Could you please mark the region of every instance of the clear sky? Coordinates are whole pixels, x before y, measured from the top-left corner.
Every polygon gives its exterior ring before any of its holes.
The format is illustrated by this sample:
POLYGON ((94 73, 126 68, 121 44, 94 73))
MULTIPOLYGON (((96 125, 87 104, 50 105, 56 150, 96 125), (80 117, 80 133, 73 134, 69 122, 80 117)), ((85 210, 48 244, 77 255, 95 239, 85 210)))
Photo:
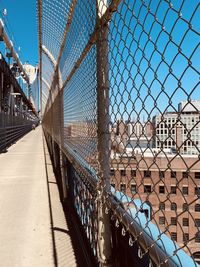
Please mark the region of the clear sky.
MULTIPOLYGON (((118 117, 123 116, 126 120, 129 114, 132 118, 152 116, 161 112, 177 110, 179 102, 187 99, 200 100, 199 93, 200 46, 199 23, 200 11, 199 0, 185 1, 173 1, 173 8, 169 8, 169 4, 167 0, 159 1, 146 0, 145 3, 150 3, 152 15, 145 6, 142 1, 133 1, 129 0, 129 7, 124 0, 119 7, 119 12, 114 14, 110 23, 109 45, 110 51, 109 55, 110 71, 111 98, 112 112, 118 117), (152 14, 156 14, 157 22, 155 18, 152 14), (189 21, 193 27, 189 27, 189 21), (160 26, 164 25, 164 30, 160 26), (151 41, 147 39, 151 36, 151 41), (122 15, 126 22, 122 19, 122 15)), ((20 46, 21 50, 19 54, 22 62, 29 61, 30 64, 35 65, 38 60, 38 38, 37 27, 36 0, 0 0, 0 15, 5 7, 6 8, 9 33, 14 32, 14 44, 17 41, 16 47, 20 46)))
POLYGON ((169 1, 158 1, 146 0, 145 3, 150 3, 151 13, 142 1, 129 1, 129 5, 122 1, 119 7, 120 12, 114 14, 110 24, 109 43, 110 82, 111 86, 110 94, 111 98, 112 113, 116 118, 133 119, 145 118, 146 119, 162 112, 171 111, 177 111, 179 101, 190 100, 199 100, 200 96, 199 92, 200 48, 199 22, 200 12, 199 0, 185 1, 173 1, 173 8, 169 8, 169 1), (154 19, 156 14, 157 21, 154 19))
POLYGON ((8 35, 14 35, 14 39, 13 43, 18 47, 20 46, 20 51, 17 53, 20 55, 20 59, 23 63, 28 60, 30 64, 35 65, 38 61, 38 38, 37 27, 36 4, 37 0, 0 0, 0 12, 2 18, 2 12, 4 8, 8 11, 5 19, 7 27, 6 28, 7 32, 9 30, 8 35))

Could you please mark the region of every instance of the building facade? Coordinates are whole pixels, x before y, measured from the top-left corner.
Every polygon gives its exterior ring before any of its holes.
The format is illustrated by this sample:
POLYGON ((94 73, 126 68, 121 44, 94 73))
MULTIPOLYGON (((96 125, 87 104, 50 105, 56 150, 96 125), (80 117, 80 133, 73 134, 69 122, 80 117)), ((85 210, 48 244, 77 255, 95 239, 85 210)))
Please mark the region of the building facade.
POLYGON ((198 227, 200 227, 200 163, 197 156, 193 156, 183 155, 183 157, 175 157, 172 155, 161 155, 155 156, 148 152, 143 154, 136 154, 135 158, 122 157, 112 159, 110 177, 111 184, 117 191, 121 191, 125 194, 134 199, 139 199, 144 202, 148 201, 152 208, 152 222, 160 228, 161 232, 165 232, 169 236, 181 246, 188 241, 186 252, 191 255, 200 251, 200 237, 198 233, 198 227), (189 168, 185 166, 193 166, 189 168))
POLYGON ((158 115, 153 118, 154 128, 154 147, 162 149, 168 148, 166 149, 171 149, 173 153, 177 152, 183 154, 194 155, 198 155, 200 152, 200 112, 186 112, 184 113, 166 113, 162 115, 158 115))

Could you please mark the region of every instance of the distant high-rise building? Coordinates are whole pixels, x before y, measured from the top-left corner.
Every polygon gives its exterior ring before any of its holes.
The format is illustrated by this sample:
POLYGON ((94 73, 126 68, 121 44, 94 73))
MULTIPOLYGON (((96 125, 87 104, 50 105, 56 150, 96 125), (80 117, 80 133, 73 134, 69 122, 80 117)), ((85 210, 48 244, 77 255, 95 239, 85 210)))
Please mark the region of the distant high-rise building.
POLYGON ((138 121, 136 122, 129 122, 127 125, 127 137, 128 135, 127 142, 128 146, 136 147, 137 146, 145 148, 146 147, 151 147, 152 145, 153 127, 153 125, 151 121, 143 122, 138 121))
POLYGON ((147 139, 152 137, 153 132, 153 128, 152 123, 151 121, 143 122, 137 121, 135 122, 129 122, 127 125, 127 134, 129 137, 130 138, 139 138, 143 137, 147 139))
POLYGON ((166 148, 170 149, 175 152, 178 152, 182 154, 195 154, 193 155, 199 154, 200 148, 200 101, 193 101, 187 105, 188 104, 184 101, 179 104, 179 112, 169 112, 161 115, 157 115, 153 117, 154 131, 154 146, 157 148, 166 148))
POLYGON ((200 111, 200 100, 193 100, 189 101, 181 101, 178 106, 178 111, 182 113, 199 113, 200 111))

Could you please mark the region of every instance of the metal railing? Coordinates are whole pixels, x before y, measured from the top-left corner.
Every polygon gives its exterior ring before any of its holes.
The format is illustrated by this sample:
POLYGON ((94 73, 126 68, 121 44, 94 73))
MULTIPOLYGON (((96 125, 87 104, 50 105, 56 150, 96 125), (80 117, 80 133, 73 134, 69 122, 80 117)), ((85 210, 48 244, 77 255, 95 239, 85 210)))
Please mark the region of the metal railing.
POLYGON ((200 162, 199 158, 200 144, 199 54, 200 50, 199 44, 200 38, 198 19, 200 12, 200 4, 196 1, 175 1, 161 0, 157 1, 147 0, 122 1, 112 0, 85 1, 77 0, 67 2, 44 0, 38 0, 38 12, 40 59, 41 105, 43 113, 43 127, 54 163, 62 161, 56 166, 62 169, 60 184, 63 199, 69 192, 97 262, 103 266, 118 265, 128 266, 132 263, 144 266, 197 266, 200 261, 200 221, 199 217, 200 207, 200 162))
POLYGON ((21 118, 16 116, 8 115, 1 113, 0 114, 0 154, 2 151, 6 151, 7 148, 14 143, 20 138, 30 131, 32 128, 33 123, 37 123, 36 122, 28 120, 28 119, 21 118))
POLYGON ((31 101, 27 98, 14 75, 11 70, 9 65, 6 62, 2 55, 0 55, 0 154, 3 150, 5 152, 8 146, 12 145, 15 142, 21 137, 31 130, 33 124, 38 124, 39 119, 31 101))

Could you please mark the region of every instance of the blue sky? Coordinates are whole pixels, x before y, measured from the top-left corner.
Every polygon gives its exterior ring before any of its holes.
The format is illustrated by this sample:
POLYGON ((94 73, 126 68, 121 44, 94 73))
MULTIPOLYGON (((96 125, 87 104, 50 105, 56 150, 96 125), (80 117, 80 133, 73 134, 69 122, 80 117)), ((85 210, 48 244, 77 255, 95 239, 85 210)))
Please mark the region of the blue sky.
POLYGON ((7 10, 7 14, 6 18, 7 22, 7 26, 9 30, 9 37, 13 32, 14 36, 14 44, 18 47, 20 46, 21 49, 19 53, 22 63, 28 60, 30 64, 35 65, 38 61, 38 37, 37 28, 36 5, 37 0, 19 0, 21 1, 13 0, 0 0, 0 12, 2 18, 2 11, 5 7, 7 10))
MULTIPOLYGON (((173 1, 173 8, 169 8, 168 0, 158 1, 146 0, 145 3, 149 3, 152 14, 156 14, 158 22, 155 22, 155 18, 142 3, 142 1, 129 1, 129 7, 126 0, 124 0, 119 7, 119 13, 115 13, 110 24, 110 32, 109 36, 110 44, 110 52, 109 56, 110 70, 111 100, 112 112, 117 117, 132 118, 152 116, 160 112, 176 110, 180 101, 190 99, 199 99, 199 92, 200 46, 200 36, 194 31, 199 31, 199 25, 200 7, 198 7, 199 0, 185 1, 173 1), (193 25, 191 30, 188 26, 188 20, 193 25), (145 31, 141 36, 142 28, 143 24, 145 31), (182 54, 178 53, 178 47, 180 47, 182 54), (169 41, 169 32, 173 41, 169 41), (148 35, 151 36, 151 41, 148 41, 148 35), (187 59, 190 59, 191 65, 190 67, 187 59), (165 29, 164 31, 160 24, 164 25, 165 29), (122 14, 126 21, 125 26, 122 14), (180 19, 178 16, 179 11, 181 15, 180 19), (164 61, 162 60, 161 53, 164 57, 164 61), (147 67, 149 62, 152 67, 147 67), (140 23, 136 23, 138 18, 140 23), (157 46, 155 51, 154 44, 157 46), (140 42, 140 48, 137 46, 140 42)), ((36 0, 0 0, 0 14, 5 7, 7 11, 8 26, 12 31, 17 42, 17 47, 21 46, 20 57, 23 64, 27 60, 34 66, 38 60, 38 41, 36 7, 36 0)))
POLYGON ((146 6, 140 1, 125 1, 119 5, 119 12, 114 14, 110 26, 109 42, 110 46, 109 61, 110 65, 111 103, 111 111, 112 117, 118 118, 131 119, 147 118, 159 113, 169 111, 177 111, 179 102, 187 99, 200 100, 199 88, 200 52, 200 37, 198 33, 199 27, 200 6, 198 6, 199 0, 187 1, 173 1, 173 8, 169 8, 169 1, 155 1, 145 0, 146 6), (149 3, 151 12, 147 11, 149 3), (189 21, 193 27, 189 29, 189 21), (155 20, 156 15, 157 21, 155 20))

